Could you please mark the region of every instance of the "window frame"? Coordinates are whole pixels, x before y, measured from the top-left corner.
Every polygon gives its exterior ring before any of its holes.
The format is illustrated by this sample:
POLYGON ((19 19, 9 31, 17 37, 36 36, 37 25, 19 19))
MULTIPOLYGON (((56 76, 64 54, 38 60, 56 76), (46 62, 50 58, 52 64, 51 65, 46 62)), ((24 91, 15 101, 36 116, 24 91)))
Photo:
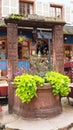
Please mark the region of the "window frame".
POLYGON ((63 5, 51 4, 50 2, 50 10, 51 13, 49 14, 52 14, 51 17, 59 18, 63 19, 63 5), (52 9, 54 11, 51 12, 52 9))
POLYGON ((19 13, 22 15, 26 14, 24 15, 26 15, 35 13, 34 12, 34 2, 26 2, 20 1, 19 4, 19 13), (31 8, 32 6, 32 10, 31 12, 31 8))

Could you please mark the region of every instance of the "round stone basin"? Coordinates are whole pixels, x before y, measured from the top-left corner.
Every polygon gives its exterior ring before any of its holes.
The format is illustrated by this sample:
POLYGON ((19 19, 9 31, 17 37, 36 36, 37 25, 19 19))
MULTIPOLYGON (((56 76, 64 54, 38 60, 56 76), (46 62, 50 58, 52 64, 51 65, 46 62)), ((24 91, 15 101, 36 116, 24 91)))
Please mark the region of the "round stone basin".
MULTIPOLYGON (((30 103, 26 104, 27 103, 22 103, 20 99, 16 96, 16 94, 14 94, 14 98, 13 109, 12 108, 13 113, 17 113, 16 114, 21 116, 25 118, 48 118, 46 117, 50 118, 55 116, 61 113, 62 111, 61 99, 59 95, 55 96, 53 95, 51 86, 49 85, 44 86, 46 87, 38 87, 37 92, 37 97, 35 97, 32 99, 30 103)), ((15 89, 17 88, 14 88, 14 93, 15 93, 15 89)))

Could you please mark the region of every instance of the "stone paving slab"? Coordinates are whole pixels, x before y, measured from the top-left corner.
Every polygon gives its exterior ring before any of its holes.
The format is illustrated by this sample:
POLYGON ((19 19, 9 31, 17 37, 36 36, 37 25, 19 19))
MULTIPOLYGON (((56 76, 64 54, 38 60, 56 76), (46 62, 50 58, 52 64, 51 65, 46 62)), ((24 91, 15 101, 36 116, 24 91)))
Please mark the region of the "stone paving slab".
MULTIPOLYGON (((41 118, 36 119, 25 119, 14 114, 9 114, 8 111, 8 105, 2 107, 3 111, 2 109, 2 112, 0 112, 0 123, 5 125, 5 128, 8 130, 8 129, 11 130, 8 128, 12 128, 14 130, 73 130, 73 106, 69 105, 67 99, 68 98, 63 98, 62 101, 62 107, 63 105, 62 110, 63 108, 62 113, 55 117, 48 119, 49 118, 45 119, 39 119, 41 118)), ((72 100, 71 102, 73 102, 72 100)))

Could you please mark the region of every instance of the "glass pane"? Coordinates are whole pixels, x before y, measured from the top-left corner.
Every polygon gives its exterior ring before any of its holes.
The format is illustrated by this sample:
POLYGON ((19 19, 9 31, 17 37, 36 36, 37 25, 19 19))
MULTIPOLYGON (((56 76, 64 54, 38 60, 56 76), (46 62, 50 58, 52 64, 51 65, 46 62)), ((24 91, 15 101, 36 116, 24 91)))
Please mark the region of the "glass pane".
POLYGON ((54 7, 50 7, 50 17, 55 17, 55 8, 54 7))
POLYGON ((56 16, 60 18, 61 18, 61 8, 56 8, 56 16))

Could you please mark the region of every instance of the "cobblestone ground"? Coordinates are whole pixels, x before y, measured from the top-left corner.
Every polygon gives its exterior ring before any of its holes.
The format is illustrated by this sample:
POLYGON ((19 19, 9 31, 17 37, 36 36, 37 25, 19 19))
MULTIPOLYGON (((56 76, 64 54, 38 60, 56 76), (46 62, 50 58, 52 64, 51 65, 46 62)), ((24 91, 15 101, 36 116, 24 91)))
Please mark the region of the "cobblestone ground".
MULTIPOLYGON (((69 105, 68 102, 67 98, 65 99, 63 99, 62 102, 63 109, 63 113, 56 117, 50 120, 46 119, 41 120, 43 119, 38 120, 40 121, 34 120, 33 122, 32 118, 29 122, 29 120, 22 120, 18 119, 18 118, 17 116, 14 120, 14 118, 12 118, 11 122, 10 119, 7 120, 7 118, 5 122, 2 122, 5 124, 2 124, 1 119, 0 122, 1 122, 0 125, 0 130, 42 130, 40 129, 46 130, 73 130, 73 99, 69 100, 71 101, 69 105), (22 128, 16 127, 18 125, 19 127, 19 123, 23 125, 23 126, 22 128), (52 126, 51 129, 50 128, 50 126, 52 126), (14 129, 13 127, 14 124, 14 129), (34 127, 31 126, 33 125, 34 127)), ((0 102, 0 106, 1 104, 3 108, 3 106, 6 107, 7 103, 7 99, 1 99, 0 102)), ((9 116, 7 117, 9 118, 9 116)), ((5 111, 5 108, 4 109, 5 111)), ((6 109, 7 111, 7 108, 6 109)))

